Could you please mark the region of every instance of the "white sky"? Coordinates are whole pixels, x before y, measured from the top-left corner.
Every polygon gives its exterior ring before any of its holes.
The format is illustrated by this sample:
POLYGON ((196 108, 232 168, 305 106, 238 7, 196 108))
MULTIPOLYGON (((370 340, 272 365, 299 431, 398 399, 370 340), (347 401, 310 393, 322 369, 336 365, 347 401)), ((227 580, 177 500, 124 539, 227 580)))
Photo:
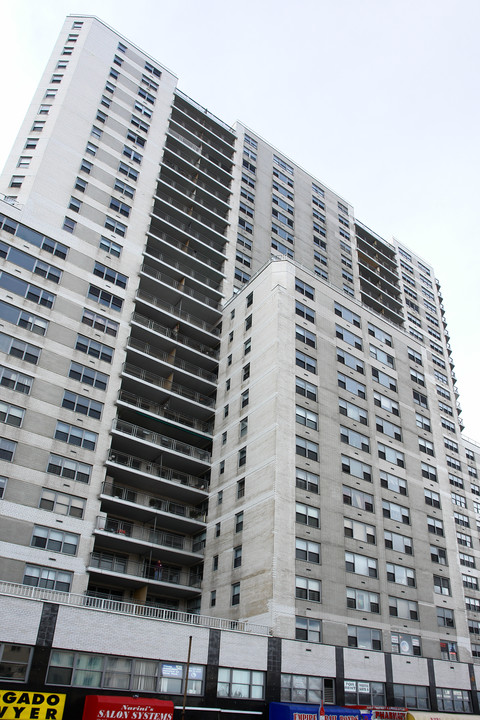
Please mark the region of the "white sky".
POLYGON ((357 218, 388 240, 393 235, 433 265, 442 287, 467 436, 480 441, 479 385, 480 225, 475 219, 480 187, 480 2, 476 0, 295 0, 244 0, 240 4, 218 0, 83 0, 81 7, 72 7, 71 0, 0 0, 0 98, 0 168, 4 163, 67 13, 94 14, 178 75, 179 88, 227 122, 240 120, 354 205, 357 218))

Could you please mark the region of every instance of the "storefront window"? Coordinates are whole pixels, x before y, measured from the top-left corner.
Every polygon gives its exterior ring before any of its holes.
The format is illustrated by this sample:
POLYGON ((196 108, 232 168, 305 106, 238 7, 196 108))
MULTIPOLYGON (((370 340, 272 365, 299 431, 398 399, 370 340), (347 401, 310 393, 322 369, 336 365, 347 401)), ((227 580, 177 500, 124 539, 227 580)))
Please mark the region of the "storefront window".
POLYGON ((22 682, 26 680, 31 656, 32 652, 32 648, 28 646, 5 643, 0 643, 0 679, 11 681, 17 681, 22 682))
POLYGON ((265 672, 228 668, 219 668, 218 676, 217 693, 218 697, 229 697, 243 699, 263 699, 264 695, 265 672))
POLYGON ((332 704, 335 702, 334 681, 332 678, 323 678, 314 676, 310 676, 287 674, 282 674, 281 679, 281 702, 294 702, 319 703, 323 702, 332 704))
POLYGON ((345 705, 368 705, 385 706, 385 691, 383 683, 358 681, 352 680, 344 680, 345 698, 345 705))

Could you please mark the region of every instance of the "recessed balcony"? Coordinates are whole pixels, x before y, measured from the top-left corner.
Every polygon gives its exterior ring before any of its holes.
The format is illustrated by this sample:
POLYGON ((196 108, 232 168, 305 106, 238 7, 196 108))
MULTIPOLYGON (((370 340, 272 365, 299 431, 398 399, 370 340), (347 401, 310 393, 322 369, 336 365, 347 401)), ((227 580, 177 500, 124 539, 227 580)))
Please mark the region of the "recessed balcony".
POLYGON ((168 231, 169 235, 173 235, 183 239, 185 243, 192 247, 193 252, 200 250, 203 255, 212 256, 214 260, 220 263, 226 260, 224 249, 227 241, 226 237, 217 233, 208 234, 198 229, 198 225, 194 225, 186 213, 179 215, 171 212, 172 208, 166 202, 155 202, 154 208, 151 215, 151 223, 150 232, 159 234, 168 231))
POLYGON ((87 569, 92 579, 99 580, 107 581, 111 587, 130 588, 137 589, 146 585, 155 586, 163 595, 188 598, 198 595, 201 584, 201 578, 196 571, 185 571, 175 567, 166 566, 162 568, 160 578, 155 559, 151 558, 146 558, 140 562, 126 557, 106 552, 93 552, 87 569))
POLYGON ((199 388, 201 391, 202 387, 207 393, 210 388, 211 393, 215 390, 217 381, 217 375, 194 364, 178 358, 175 356, 175 352, 171 352, 167 353, 155 346, 130 336, 127 343, 127 348, 141 353, 156 361, 171 366, 171 372, 175 369, 178 374, 193 376, 202 381, 199 388))
POLYGON ((135 490, 150 494, 156 493, 185 503, 196 504, 206 501, 208 494, 208 477, 204 474, 200 476, 183 472, 177 468, 174 468, 114 449, 111 449, 106 463, 109 470, 109 474, 114 476, 116 481, 135 486, 135 490))
POLYGON ((183 321, 190 326, 193 330, 197 329, 210 336, 208 340, 212 341, 221 334, 219 328, 203 320, 198 316, 183 310, 177 305, 174 305, 165 301, 158 296, 148 292, 142 289, 138 289, 136 295, 136 302, 141 301, 146 303, 151 307, 157 309, 171 318, 183 321))
POLYGON ((174 439, 141 426, 116 418, 113 423, 111 434, 122 437, 122 446, 125 452, 135 454, 141 453, 145 460, 157 461, 158 457, 164 459, 168 466, 174 468, 180 468, 184 471, 195 474, 205 472, 209 469, 211 460, 211 453, 205 450, 174 439))
POLYGON ((184 414, 173 411, 163 403, 157 403, 152 400, 127 391, 123 389, 119 391, 118 402, 136 410, 140 410, 168 421, 170 428, 177 427, 178 431, 191 434, 191 430, 196 430, 197 432, 205 435, 205 439, 212 437, 213 425, 213 420, 208 422, 195 418, 188 414, 184 414))

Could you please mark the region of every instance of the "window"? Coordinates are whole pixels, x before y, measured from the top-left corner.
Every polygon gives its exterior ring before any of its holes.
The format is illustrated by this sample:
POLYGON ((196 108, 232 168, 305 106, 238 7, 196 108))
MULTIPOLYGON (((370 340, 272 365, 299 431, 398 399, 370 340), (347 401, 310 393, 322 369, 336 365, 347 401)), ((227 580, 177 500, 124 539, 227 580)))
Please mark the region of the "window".
POLYGON ((10 187, 14 187, 18 188, 22 186, 23 181, 25 178, 25 176, 19 175, 13 175, 11 179, 10 186, 10 187))
POLYGON ((45 121, 36 120, 35 122, 34 120, 31 130, 33 132, 42 132, 44 128, 45 124, 45 121))
POLYGON ((380 458, 385 460, 400 467, 405 467, 405 462, 404 453, 395 449, 382 444, 378 442, 378 453, 380 458))
POLYGON ((389 549, 411 555, 413 554, 413 544, 412 539, 408 537, 401 534, 385 530, 384 533, 385 547, 389 549))
POLYGON ((296 616, 295 635, 295 639, 310 642, 321 642, 321 621, 309 618, 307 618, 296 616))
POLYGON ((389 612, 390 616, 414 620, 419 620, 418 607, 417 602, 393 597, 389 597, 389 612))
POLYGON ((382 638, 381 631, 374 629, 359 626, 347 625, 348 641, 348 647, 353 647, 368 650, 382 650, 382 638))
POLYGON ((75 347, 76 350, 100 359, 106 362, 111 363, 113 356, 113 348, 78 334, 75 347))
POLYGON ((317 370, 317 361, 310 356, 296 349, 296 365, 312 373, 316 374, 317 370))
POLYGON ((392 520, 406 524, 410 524, 410 514, 408 508, 399 505, 395 503, 390 502, 383 500, 382 503, 383 516, 392 520))
POLYGON ((394 684, 393 689, 394 705, 400 707, 406 707, 413 708, 426 709, 430 708, 429 691, 428 687, 423 686, 394 684))
MULTIPOLYGON (((53 307, 56 297, 55 295, 31 283, 29 283, 15 276, 5 272, 0 272, 0 286, 8 291, 25 298, 36 304, 49 308, 53 307)), ((49 266, 44 263, 39 263, 38 260, 34 270, 38 267, 38 274, 45 276, 48 271, 49 266)), ((52 277, 58 277, 55 273, 52 277)), ((25 256, 28 258, 31 256, 25 256)))
POLYGON ((376 419, 376 427, 377 431, 384 434, 397 440, 402 441, 402 434, 400 426, 397 425, 377 416, 376 419))
POLYGON ((300 538, 296 538, 296 559, 299 560, 316 564, 320 564, 320 544, 312 541, 308 541, 300 538))
POLYGON ((468 713, 472 713, 472 705, 469 691, 465 690, 450 689, 444 688, 437 688, 436 692, 438 711, 468 713))
POLYGON ((64 219, 63 226, 63 230, 68 231, 66 232, 72 233, 75 231, 76 223, 77 222, 71 219, 72 218, 65 217, 64 219))
POLYGON ((372 367, 372 376, 373 380, 377 382, 383 386, 391 390, 396 391, 397 389, 397 385, 396 380, 387 374, 381 371, 376 368, 372 367))
POLYGON ((296 422, 312 429, 318 429, 318 414, 306 409, 296 405, 296 422))
POLYGON ((295 301, 295 313, 301 317, 309 321, 314 322, 315 320, 315 314, 313 310, 312 310, 302 303, 298 301, 295 301))
POLYGON ((371 482, 372 478, 372 471, 371 466, 362 462, 344 455, 342 455, 341 458, 342 467, 342 471, 355 477, 357 477, 371 482))
POLYGON ((472 540, 471 536, 461 532, 457 532, 456 535, 458 544, 467 547, 471 548, 473 547, 472 540))
POLYGON ((343 502, 348 505, 371 512, 374 512, 373 495, 351 488, 347 486, 343 486, 342 490, 343 494, 343 502))
POLYGON ((242 408, 246 407, 249 403, 249 389, 248 389, 243 392, 242 393, 240 397, 241 399, 241 408, 242 408))
POLYGON ((381 486, 394 492, 407 496, 407 483, 405 479, 396 476, 390 473, 384 471, 380 471, 379 475, 380 475, 381 486))
MULTIPOLYGON (((37 364, 41 353, 41 349, 29 343, 17 340, 6 334, 0 332, 0 350, 9 355, 33 364, 37 364)), ((19 322, 18 325, 22 326, 19 322)))
POLYGON ((374 337, 381 342, 391 347, 393 346, 392 340, 392 336, 387 333, 379 328, 375 326, 368 322, 368 331, 370 335, 374 337))
POLYGON ((429 418, 424 416, 419 413, 415 414, 417 428, 418 427, 428 432, 431 432, 431 427, 430 420, 429 418))
POLYGON ((316 338, 315 334, 296 324, 295 329, 296 335, 296 339, 303 342, 311 347, 316 347, 316 338))
POLYGON ((115 257, 120 257, 122 250, 123 249, 121 245, 117 243, 110 239, 106 238, 102 236, 100 239, 99 246, 102 250, 115 257))
POLYGON ((16 442, 2 438, 0 438, 0 460, 4 460, 10 462, 13 460, 17 444, 16 442))
POLYGON ((295 290, 306 297, 312 300, 314 299, 314 288, 306 283, 296 278, 295 281, 295 290))
POLYGON ((71 196, 68 208, 76 212, 79 212, 81 208, 82 202, 79 200, 71 196))
POLYGON ((65 390, 62 402, 62 407, 73 411, 79 414, 87 415, 96 419, 100 419, 103 408, 103 404, 99 402, 72 392, 65 390))
MULTIPOLYGON (((42 509, 67 516, 82 518, 85 510, 86 500, 72 495, 43 488, 39 506, 42 509)), ((78 536, 75 536, 78 544, 78 536)))
POLYGON ((383 683, 365 682, 358 682, 355 680, 344 680, 345 696, 345 703, 349 705, 385 705, 385 689, 383 683))
POLYGON ((377 561, 373 558, 369 558, 365 556, 349 552, 345 552, 345 565, 346 571, 374 578, 378 577, 377 561))
POLYGON ((431 517, 427 517, 427 522, 428 532, 441 536, 445 535, 444 534, 444 530, 443 521, 436 518, 431 517))
POLYGON ((43 549, 53 552, 57 552, 70 555, 76 555, 79 541, 79 535, 41 526, 35 526, 33 532, 32 538, 30 543, 31 547, 43 549))
POLYGON ((73 578, 73 573, 40 566, 32 565, 27 564, 25 568, 22 584, 31 586, 61 591, 69 593, 73 578))
POLYGON ((432 491, 428 489, 424 489, 424 495, 426 504, 436 508, 440 508, 440 497, 439 493, 432 491))
POLYGON ((338 386, 359 397, 365 399, 366 397, 366 386, 363 384, 347 376, 342 373, 338 372, 337 375, 337 380, 338 386))
POLYGON ((395 415, 399 416, 399 404, 395 401, 380 393, 375 391, 374 394, 374 402, 376 406, 381 408, 395 415))
POLYGON ((12 682, 26 682, 30 665, 33 648, 29 646, 6 643, 0 643, 0 679, 12 682))
POLYGON ((336 324, 336 337, 353 346, 358 349, 362 350, 362 343, 361 338, 348 330, 336 324))
POLYGON ((320 526, 320 510, 311 506, 296 502, 296 522, 300 524, 306 525, 317 528, 320 526))
POLYGON ((443 627, 448 627, 452 628, 455 627, 453 610, 446 608, 440 607, 436 607, 437 618, 437 622, 438 626, 443 627))
POLYGON ((242 479, 237 481, 237 488, 236 495, 237 499, 241 499, 245 494, 245 480, 243 477, 242 479))
POLYGON ((105 220, 105 225, 104 223, 105 228, 118 235, 125 238, 127 227, 125 224, 121 223, 113 218, 107 216, 105 220))
POLYGON ((0 423, 2 423, 16 427, 21 427, 25 414, 25 410, 22 408, 12 404, 0 401, 0 423))
POLYGON ((370 453, 369 438, 362 434, 350 429, 340 425, 340 437, 341 441, 351 446, 362 450, 370 453))
POLYGON ((296 393, 309 399, 316 401, 317 399, 317 387, 314 385, 300 378, 296 377, 295 382, 296 393))
POLYGON ((113 270, 98 262, 95 262, 93 273, 97 276, 105 280, 122 288, 125 288, 128 280, 127 276, 113 270))
POLYGON ((460 461, 457 459, 447 455, 446 457, 447 465, 452 468, 459 471, 462 469, 460 461))
POLYGON ((17 392, 28 395, 30 392, 33 382, 33 378, 23 373, 12 370, 0 364, 0 386, 4 386, 17 392))
POLYGON ((304 470, 296 467, 296 487, 311 492, 318 493, 319 485, 319 476, 313 473, 304 470))
POLYGON ((346 351, 341 349, 337 348, 337 361, 353 369, 362 374, 364 373, 364 362, 346 351))
POLYGON ((462 585, 470 590, 479 590, 479 583, 477 578, 473 576, 465 574, 462 574, 462 585))
POLYGON ((461 552, 459 552, 458 555, 459 561, 461 565, 472 568, 475 568, 476 566, 474 557, 471 556, 461 552))
POLYGON ((430 545, 430 551, 431 561, 435 563, 443 565, 447 565, 447 560, 446 549, 442 548, 435 545, 430 545))
POLYGON ((458 512, 454 512, 453 514, 455 523, 464 527, 470 527, 470 524, 468 516, 458 512))
POLYGON ((57 421, 57 423, 54 437, 63 442, 90 450, 95 450, 96 443, 98 438, 97 434, 63 422, 57 421))
POLYGON ((410 587, 416 587, 415 572, 413 569, 392 563, 386 563, 387 579, 390 582, 406 585, 410 587))
POLYGON ((231 605, 234 606, 239 604, 240 602, 240 583, 235 583, 231 585, 231 605))
MULTIPOLYGON (((89 310, 84 309, 82 320, 83 323, 99 331, 115 337, 118 331, 118 323, 89 310)), ((79 335, 78 337, 86 342, 89 339, 79 335)), ((113 349, 109 347, 110 357, 113 355, 113 349)), ((78 345, 78 338, 77 340, 77 349, 81 349, 78 345)))
POLYGON ((371 344, 370 345, 370 356, 382 363, 389 366, 394 369, 395 365, 394 357, 391 355, 371 344))
POLYGON ((444 438, 444 446, 451 451, 458 453, 458 444, 449 438, 445 437, 444 438))
POLYGON ((237 533, 243 530, 244 512, 242 511, 240 512, 235 514, 235 532, 237 533))
POLYGON ((440 576, 433 576, 434 586, 434 592, 438 594, 451 595, 450 582, 449 578, 444 577, 440 576))
POLYGON ((340 398, 339 401, 339 410, 340 414, 345 415, 350 418, 367 426, 368 422, 368 415, 367 411, 351 403, 340 398))
POLYGON ((453 504, 458 506, 461 507, 466 508, 466 499, 464 496, 457 494, 459 493, 452 492, 451 495, 451 499, 453 504))
POLYGON ((90 482, 90 477, 92 473, 92 466, 75 460, 71 460, 60 455, 55 455, 51 454, 48 463, 46 472, 55 475, 79 482, 87 483, 90 482))
POLYGON ((313 460, 317 461, 319 456, 319 447, 317 443, 313 442, 297 436, 296 439, 296 454, 307 458, 313 460))
POLYGON ((265 677, 265 672, 220 667, 218 670, 217 697, 231 697, 237 699, 263 699, 264 695, 265 677))
POLYGON ((123 300, 117 296, 114 295, 91 284, 90 284, 87 296, 89 298, 100 304, 110 308, 117 311, 121 310, 123 304, 123 300))
POLYGON ((357 589, 347 587, 346 591, 347 607, 353 609, 366 612, 379 613, 380 611, 379 598, 379 594, 357 589))
POLYGON ((316 602, 321 602, 321 582, 318 580, 297 576, 295 580, 295 598, 316 602))
POLYGON ((414 655, 421 656, 421 645, 419 637, 402 633, 391 633, 392 652, 397 654, 410 655, 414 655))
POLYGON ((436 482, 438 481, 437 472, 435 467, 428 464, 422 461, 421 466, 422 477, 423 477, 436 482))
POLYGON ((242 437, 247 434, 248 428, 248 417, 247 417, 240 419, 240 437, 242 437))
POLYGON ((344 533, 345 537, 349 537, 357 540, 371 544, 376 544, 376 531, 374 526, 349 518, 344 518, 344 533))

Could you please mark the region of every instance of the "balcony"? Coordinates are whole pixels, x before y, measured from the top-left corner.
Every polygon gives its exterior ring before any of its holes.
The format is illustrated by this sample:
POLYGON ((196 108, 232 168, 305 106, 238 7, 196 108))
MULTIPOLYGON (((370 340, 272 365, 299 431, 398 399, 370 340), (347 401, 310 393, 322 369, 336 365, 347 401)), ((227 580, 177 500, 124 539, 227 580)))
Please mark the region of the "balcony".
POLYGON ((194 504, 204 502, 208 496, 208 481, 205 475, 201 477, 183 472, 177 469, 153 462, 117 450, 111 449, 106 463, 110 474, 115 476, 115 480, 127 484, 134 484, 136 492, 141 491, 150 497, 154 497, 150 493, 157 493, 175 500, 194 504))
POLYGON ((122 389, 119 393, 118 400, 128 406, 135 409, 139 409, 158 416, 187 429, 187 433, 192 429, 196 430, 200 433, 204 433, 210 436, 213 430, 213 422, 206 422, 200 419, 196 419, 189 415, 172 411, 163 404, 156 403, 148 399, 122 389))
MULTIPOLYGON (((226 239, 223 235, 219 236, 218 235, 213 238, 193 228, 191 221, 185 222, 177 216, 171 214, 155 203, 154 209, 151 216, 152 217, 150 231, 159 234, 164 230, 163 223, 168 224, 171 233, 176 230, 180 234, 186 238, 185 242, 192 246, 192 239, 196 240, 200 244, 203 254, 211 253, 216 262, 223 262, 226 258, 224 251, 226 239)), ((193 249, 194 253, 198 248, 197 247, 193 249)))
POLYGON ((206 500, 201 500, 201 506, 187 505, 168 498, 163 498, 140 491, 136 488, 123 486, 108 477, 103 484, 101 493, 102 507, 108 514, 127 515, 135 521, 152 524, 152 518, 158 518, 158 525, 167 530, 173 530, 187 534, 194 534, 205 528, 206 518, 206 500))
POLYGON ((171 135, 166 141, 164 158, 171 159, 173 156, 174 162, 182 162, 188 165, 189 171, 201 173, 202 180, 207 186, 212 188, 211 192, 214 194, 215 190, 219 192, 226 191, 230 192, 231 177, 229 173, 224 174, 217 172, 217 168, 215 164, 210 164, 194 148, 189 148, 187 144, 175 139, 171 135))
POLYGON ((195 364, 176 358, 174 352, 167 353, 147 343, 130 336, 128 340, 127 347, 168 365, 176 369, 195 376, 200 379, 212 385, 211 391, 215 390, 217 379, 217 375, 200 367, 195 364))
POLYGON ((174 107, 176 110, 180 109, 187 117, 192 119, 197 123, 219 138, 225 143, 230 146, 234 144, 236 136, 234 129, 218 118, 212 113, 181 91, 177 89, 175 90, 174 107))
POLYGON ((215 222, 209 219, 207 213, 203 211, 199 212, 196 208, 194 203, 191 202, 187 204, 175 198, 170 194, 161 189, 158 185, 154 198, 166 204, 168 208, 175 208, 188 217, 194 220, 208 230, 215 233, 219 236, 219 240, 225 241, 225 232, 229 223, 225 221, 222 223, 215 222))
POLYGON ((179 344, 200 354, 198 358, 198 363, 205 362, 217 361, 219 357, 219 350, 211 347, 199 342, 197 342, 190 337, 182 333, 178 332, 173 327, 168 327, 136 312, 132 314, 132 323, 147 329, 151 332, 174 341, 175 344, 179 344))
POLYGON ((172 172, 168 172, 163 169, 158 181, 161 185, 166 193, 172 190, 177 193, 180 201, 191 201, 200 206, 202 214, 205 212, 211 214, 214 221, 225 222, 228 224, 228 217, 229 207, 221 207, 215 200, 213 194, 206 190, 196 183, 180 175, 174 177, 172 172))
POLYGON ((156 555, 160 554, 162 561, 179 565, 195 565, 202 561, 203 557, 201 553, 193 551, 193 539, 177 533, 171 533, 155 527, 153 523, 148 527, 125 520, 112 517, 98 517, 95 532, 96 537, 104 550, 110 550, 116 552, 145 554, 152 547, 156 555))
POLYGON ((223 258, 218 260, 198 252, 190 245, 188 241, 181 241, 166 233, 160 231, 155 234, 151 232, 148 233, 149 238, 145 252, 145 256, 150 256, 176 269, 180 272, 187 274, 190 278, 222 295, 220 284, 223 274, 223 258), (203 272, 199 272, 192 267, 192 261, 201 263, 213 271, 210 277, 203 272), (177 253, 173 252, 174 248, 182 253, 181 262, 177 258, 177 253), (158 250, 156 240, 162 243, 162 251, 158 250), (167 244, 166 248, 163 244, 167 244))
POLYGON ((138 425, 117 418, 113 420, 112 434, 120 434, 122 438, 122 447, 128 452, 135 447, 138 451, 139 445, 143 447, 142 455, 148 456, 146 460, 154 460, 159 457, 168 458, 168 465, 173 468, 179 468, 192 472, 206 472, 209 468, 211 460, 211 455, 208 451, 180 441, 138 425))
POLYGON ((131 560, 127 557, 116 555, 112 553, 93 552, 87 569, 92 577, 103 576, 103 580, 108 576, 108 583, 113 587, 121 587, 139 588, 146 585, 155 586, 162 595, 187 598, 198 595, 201 584, 201 579, 195 571, 187 572, 174 567, 162 567, 161 577, 155 577, 156 570, 155 561, 146 558, 142 561, 131 560))
POLYGON ((198 317, 182 310, 179 307, 166 302, 156 295, 138 289, 136 296, 136 300, 141 300, 177 319, 183 320, 190 325, 200 329, 212 336, 219 336, 221 331, 210 323, 205 322, 198 317))
MULTIPOLYGON (((141 273, 155 280, 164 284, 170 289, 177 290, 181 300, 183 295, 216 311, 220 314, 222 309, 219 301, 186 285, 185 281, 188 277, 182 276, 180 280, 176 279, 172 275, 165 272, 157 270, 144 262, 141 269, 141 273)), ((215 320, 219 318, 217 316, 215 320)))
POLYGON ((209 198, 213 198, 223 204, 226 213, 230 208, 229 202, 230 196, 230 192, 226 187, 221 192, 218 187, 214 189, 211 183, 204 181, 202 175, 190 169, 190 163, 184 162, 174 162, 169 158, 165 158, 162 164, 161 179, 170 184, 170 180, 166 177, 178 178, 178 181, 182 183, 188 182, 205 192, 209 198), (166 167, 171 173, 167 172, 166 167))
MULTIPOLYGON (((215 403, 215 397, 205 395, 184 385, 174 382, 169 378, 162 377, 157 374, 147 371, 144 367, 140 367, 130 363, 126 363, 123 368, 122 376, 134 381, 138 381, 146 387, 151 386, 164 391, 163 396, 163 400, 170 399, 171 403, 175 403, 178 411, 184 414, 190 413, 195 416, 201 416, 206 419, 211 417, 215 403), (195 402, 195 406, 191 405, 195 402)), ((157 394, 157 399, 161 398, 157 394)))

